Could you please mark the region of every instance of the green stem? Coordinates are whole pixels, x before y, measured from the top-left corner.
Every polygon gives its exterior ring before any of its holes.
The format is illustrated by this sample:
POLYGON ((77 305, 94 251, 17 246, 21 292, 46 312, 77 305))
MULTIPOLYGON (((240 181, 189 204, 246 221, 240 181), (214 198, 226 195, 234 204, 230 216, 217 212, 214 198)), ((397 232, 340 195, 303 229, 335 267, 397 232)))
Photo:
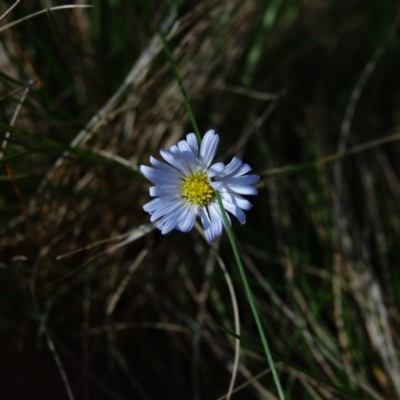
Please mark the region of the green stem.
POLYGON ((167 43, 164 35, 160 30, 158 33, 164 46, 164 50, 170 63, 173 72, 178 85, 183 97, 185 105, 187 110, 194 130, 199 143, 200 145, 202 138, 189 101, 180 76, 167 43))
POLYGON ((278 393, 280 399, 284 400, 285 398, 275 366, 261 322, 251 289, 249 284, 247 278, 235 240, 221 199, 220 193, 216 191, 216 196, 222 215, 224 223, 232 248, 244 286, 246 294, 254 317, 268 362, 272 372, 273 377, 278 393))

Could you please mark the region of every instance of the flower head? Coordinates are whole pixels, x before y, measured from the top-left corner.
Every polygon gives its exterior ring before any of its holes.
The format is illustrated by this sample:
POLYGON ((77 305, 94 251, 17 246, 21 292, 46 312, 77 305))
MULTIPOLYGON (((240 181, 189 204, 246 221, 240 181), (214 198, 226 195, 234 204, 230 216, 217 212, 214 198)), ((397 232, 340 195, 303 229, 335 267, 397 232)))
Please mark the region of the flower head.
POLYGON ((205 135, 199 149, 195 134, 191 133, 186 136, 186 140, 182 140, 168 150, 163 149, 159 152, 167 163, 159 161, 153 157, 149 158, 153 167, 141 165, 140 169, 147 179, 153 182, 156 186, 150 188, 150 195, 156 198, 147 203, 143 207, 151 216, 151 221, 159 220, 157 226, 164 235, 174 229, 184 232, 190 231, 195 223, 196 217, 200 217, 207 240, 211 242, 222 233, 223 221, 221 211, 216 198, 215 191, 219 192, 225 209, 236 217, 242 225, 247 221, 243 210, 249 210, 253 205, 240 195, 256 195, 257 191, 253 186, 260 178, 256 175, 244 175, 252 169, 235 156, 227 166, 222 162, 211 164, 216 152, 220 137, 213 130, 209 130, 205 135))

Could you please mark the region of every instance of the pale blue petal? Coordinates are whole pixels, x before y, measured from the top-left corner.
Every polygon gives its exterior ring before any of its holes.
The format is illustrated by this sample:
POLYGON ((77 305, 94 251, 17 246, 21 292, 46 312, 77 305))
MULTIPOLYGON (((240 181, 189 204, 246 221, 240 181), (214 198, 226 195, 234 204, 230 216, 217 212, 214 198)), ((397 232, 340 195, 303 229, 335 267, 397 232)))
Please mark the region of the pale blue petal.
MULTIPOLYGON (((221 213, 221 211, 218 204, 214 203, 212 203, 207 206, 210 217, 211 223, 211 228, 213 231, 214 237, 220 236, 222 232, 223 224, 223 219, 221 213)), ((229 217, 228 220, 229 222, 229 217)))
POLYGON ((221 175, 220 174, 220 178, 227 177, 232 175, 241 167, 242 163, 242 162, 239 158, 235 157, 234 156, 230 163, 226 165, 225 169, 221 175))
POLYGON ((155 168, 143 165, 139 167, 141 171, 145 176, 146 178, 157 184, 165 184, 174 182, 178 183, 180 181, 179 176, 183 176, 178 173, 177 171, 174 175, 174 173, 169 172, 155 168))
POLYGON ((197 172, 197 164, 198 166, 197 157, 197 153, 194 153, 187 141, 184 140, 179 142, 178 143, 177 145, 182 154, 185 159, 191 174, 197 172))
POLYGON ((169 196, 165 196, 154 199, 143 205, 143 210, 151 214, 155 211, 161 207, 163 207, 167 204, 171 202, 176 201, 176 195, 173 195, 169 196))
POLYGON ((224 186, 224 182, 222 181, 212 182, 214 181, 209 181, 210 186, 215 190, 219 190, 223 188, 224 186))
POLYGON ((225 167, 225 164, 221 162, 214 164, 207 170, 207 174, 210 178, 216 176, 220 174, 224 171, 225 167))
POLYGON ((179 171, 185 176, 187 176, 189 171, 188 170, 187 166, 184 165, 186 164, 182 164, 180 159, 178 155, 173 153, 172 152, 174 147, 178 148, 176 146, 172 146, 170 150, 161 149, 160 152, 161 156, 171 165, 179 171))
POLYGON ((180 211, 184 208, 185 204, 183 201, 179 200, 174 200, 176 201, 171 201, 163 205, 158 209, 154 211, 151 217, 151 221, 154 221, 168 214, 174 213, 178 208, 180 211))
POLYGON ((170 216, 166 216, 164 219, 160 220, 161 221, 157 224, 157 228, 160 229, 162 234, 166 234, 173 230, 175 228, 176 224, 176 220, 170 216))
POLYGON ((200 151, 200 163, 203 168, 206 169, 210 166, 212 161, 215 156, 219 141, 219 137, 214 130, 209 130, 205 135, 202 141, 200 151))
POLYGON ((186 177, 192 173, 187 157, 181 152, 180 148, 176 145, 175 145, 170 148, 170 153, 173 155, 174 159, 173 163, 170 163, 174 166, 183 172, 183 173, 186 177))
POLYGON ((195 222, 197 213, 197 209, 196 207, 188 206, 180 216, 180 220, 177 226, 178 229, 182 232, 187 232, 191 230, 192 229, 195 222))
POLYGON ((246 217, 243 211, 237 206, 227 201, 224 201, 223 199, 223 204, 226 211, 230 212, 232 214, 238 219, 241 224, 244 224, 246 221, 246 217))
POLYGON ((227 201, 239 207, 244 210, 248 210, 252 208, 252 204, 246 199, 236 194, 229 193, 227 192, 221 191, 221 195, 222 199, 223 200, 227 201))
POLYGON ((196 156, 197 158, 199 150, 197 137, 196 136, 194 133, 189 133, 186 137, 186 139, 192 151, 196 156))
POLYGON ((257 189, 252 186, 246 185, 237 185, 229 184, 224 186, 224 190, 225 188, 227 192, 231 192, 246 195, 257 195, 258 192, 257 189))
MULTIPOLYGON (((221 210, 217 201, 215 201, 208 206, 208 207, 213 209, 214 213, 214 214, 218 215, 222 223, 225 225, 222 215, 221 210)), ((226 216, 228 220, 229 226, 231 226, 231 221, 230 217, 228 213, 226 213, 226 216)))
POLYGON ((223 181, 225 184, 242 185, 251 185, 256 183, 260 180, 258 175, 247 175, 245 176, 239 176, 228 178, 224 178, 223 181))
POLYGON ((180 141, 176 146, 172 146, 170 150, 172 154, 176 157, 174 162, 179 164, 184 168, 185 172, 185 176, 191 175, 193 172, 193 170, 196 166, 196 162, 193 158, 193 154, 191 150, 186 141, 180 141), (186 148, 185 151, 182 151, 182 148, 186 148))
POLYGON ((180 177, 183 175, 178 170, 167 164, 163 162, 158 160, 152 156, 151 155, 150 160, 151 164, 158 169, 162 171, 164 171, 170 174, 175 175, 178 177, 180 177))
POLYGON ((251 171, 251 167, 247 164, 243 163, 240 168, 236 171, 234 175, 235 177, 244 175, 246 173, 250 171, 251 171))
POLYGON ((151 214, 161 205, 162 205, 162 202, 159 197, 148 202, 143 205, 143 210, 151 214))
POLYGON ((176 223, 175 219, 171 218, 171 214, 169 214, 162 217, 162 218, 158 220, 157 227, 158 229, 163 230, 163 228, 167 225, 168 225, 167 230, 168 228, 168 227, 172 225, 172 228, 169 229, 171 230, 175 227, 176 223))
POLYGON ((211 222, 209 217, 208 214, 204 208, 200 211, 201 224, 202 223, 205 235, 208 242, 211 243, 214 239, 213 230, 212 232, 211 226, 211 222))
POLYGON ((158 185, 160 186, 150 187, 149 192, 151 197, 170 196, 174 196, 177 198, 179 197, 180 189, 179 185, 158 185))
POLYGON ((164 216, 157 226, 161 229, 163 234, 167 233, 175 228, 180 230, 184 232, 189 231, 193 226, 195 221, 196 213, 194 209, 190 210, 190 206, 186 204, 181 204, 181 206, 176 208, 175 210, 164 216))

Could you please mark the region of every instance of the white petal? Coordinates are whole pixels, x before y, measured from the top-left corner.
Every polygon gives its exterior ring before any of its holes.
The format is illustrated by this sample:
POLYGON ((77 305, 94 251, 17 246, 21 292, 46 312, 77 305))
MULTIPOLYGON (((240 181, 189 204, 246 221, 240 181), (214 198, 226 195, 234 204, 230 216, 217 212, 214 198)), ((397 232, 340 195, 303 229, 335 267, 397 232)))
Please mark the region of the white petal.
POLYGON ((176 166, 178 169, 182 171, 185 176, 186 176, 192 173, 189 163, 189 161, 185 155, 181 152, 180 148, 176 145, 175 145, 170 148, 170 152, 173 156, 174 157, 174 161, 172 165, 176 166))
POLYGON ((158 160, 152 156, 151 155, 150 160, 151 164, 158 169, 169 173, 177 176, 178 177, 182 176, 182 175, 178 170, 167 164, 158 160))
POLYGON ((156 184, 163 184, 178 183, 179 181, 178 176, 168 172, 154 168, 143 165, 140 168, 140 169, 144 176, 151 181, 156 184))
POLYGON ((180 212, 184 209, 185 205, 185 203, 181 200, 177 200, 166 203, 158 209, 154 211, 151 217, 151 221, 154 221, 164 216, 165 215, 174 213, 176 210, 180 210, 180 212))
POLYGON ((246 217, 243 211, 237 206, 227 201, 223 201, 223 203, 225 210, 230 212, 232 214, 238 219, 241 224, 244 224, 246 221, 246 217))
MULTIPOLYGON (((169 150, 161 149, 160 152, 161 156, 172 166, 182 173, 186 177, 190 172, 185 164, 182 164, 180 157, 176 153, 172 153, 174 147, 178 147, 174 146, 169 150)), ((179 153, 180 153, 179 149, 178 148, 179 153)))
POLYGON ((252 204, 247 200, 240 196, 236 194, 221 191, 221 196, 223 201, 228 201, 244 210, 248 210, 252 208, 252 204))
MULTIPOLYGON (((222 223, 225 225, 222 215, 221 210, 217 201, 214 201, 216 202, 210 204, 209 207, 211 207, 213 210, 215 214, 219 215, 219 217, 222 223)), ((228 213, 226 213, 227 221, 228 219, 229 226, 231 226, 231 221, 230 217, 228 213)))
POLYGON ((201 165, 204 169, 208 169, 216 153, 219 141, 219 135, 215 134, 214 130, 209 130, 205 135, 202 141, 200 151, 200 161, 201 165))
POLYGON ((162 205, 162 201, 158 198, 156 199, 154 199, 148 202, 143 205, 143 210, 151 214, 152 214, 154 210, 158 208, 158 206, 162 205))
POLYGON ((147 203, 143 205, 143 207, 144 211, 148 212, 151 214, 156 210, 162 207, 171 202, 176 201, 176 196, 174 195, 172 196, 165 196, 154 199, 147 203))
POLYGON ((224 170, 226 168, 224 163, 221 162, 211 165, 207 172, 207 174, 210 178, 218 175, 222 173, 224 170))
POLYGON ((182 155, 186 161, 191 174, 197 172, 197 153, 194 153, 187 141, 183 140, 177 143, 177 145, 182 155))
POLYGON ((150 216, 150 221, 153 222, 168 217, 170 213, 170 208, 164 205, 157 210, 158 214, 157 212, 156 216, 154 211, 150 216))
MULTIPOLYGON (((156 220, 161 216, 161 218, 158 222, 157 227, 161 230, 162 234, 165 234, 169 232, 175 228, 177 220, 176 219, 174 214, 171 214, 170 206, 162 205, 161 206, 157 208, 157 214, 153 214, 150 212, 151 218, 150 216, 150 221, 154 222, 156 220)), ((158 199, 160 198, 156 199, 154 200, 160 200, 158 199)))
POLYGON ((251 171, 251 167, 247 164, 243 163, 240 167, 235 173, 234 175, 235 177, 244 175, 245 174, 250 171, 251 171))
POLYGON ((242 164, 242 162, 239 158, 235 157, 234 156, 230 163, 226 165, 225 169, 221 175, 221 177, 226 177, 232 175, 239 169, 242 164))
POLYGON ((179 224, 178 222, 177 228, 182 232, 187 232, 191 230, 192 229, 195 222, 196 217, 197 213, 197 208, 189 206, 185 211, 181 214, 179 224))
POLYGON ((165 219, 160 220, 160 221, 157 225, 158 229, 160 229, 162 234, 166 234, 173 230, 175 228, 176 224, 176 220, 170 216, 167 216, 163 218, 165 219))
POLYGON ((179 185, 158 185, 160 186, 150 187, 149 191, 150 195, 150 196, 154 197, 167 196, 173 196, 177 198, 179 198, 180 189, 179 185))
POLYGON ((159 222, 157 226, 161 231, 162 234, 165 234, 169 232, 173 229, 177 227, 180 221, 180 218, 185 207, 185 205, 181 204, 181 206, 176 208, 176 209, 164 216, 159 222))
POLYGON ((211 187, 215 190, 219 190, 223 188, 224 186, 224 182, 220 181, 215 182, 211 181, 209 183, 211 187))
POLYGON ((223 223, 223 219, 221 213, 221 211, 218 204, 214 203, 212 203, 207 207, 209 212, 211 223, 211 228, 213 231, 214 237, 219 236, 221 235, 222 231, 223 223))
POLYGON ((211 226, 211 222, 209 217, 208 214, 204 208, 200 211, 201 224, 202 223, 205 235, 208 242, 211 243, 214 239, 213 230, 212 232, 211 226))
POLYGON ((189 145, 193 152, 196 156, 197 158, 199 150, 197 137, 196 136, 194 133, 189 133, 186 137, 186 139, 189 145))
POLYGON ((257 195, 258 192, 257 189, 252 186, 246 185, 237 185, 229 184, 224 186, 225 187, 223 188, 227 190, 227 192, 231 192, 240 194, 249 195, 257 195))
POLYGON ((240 185, 252 185, 258 182, 259 180, 259 176, 257 175, 247 175, 245 176, 238 176, 229 178, 225 178, 224 177, 223 182, 227 184, 240 185))

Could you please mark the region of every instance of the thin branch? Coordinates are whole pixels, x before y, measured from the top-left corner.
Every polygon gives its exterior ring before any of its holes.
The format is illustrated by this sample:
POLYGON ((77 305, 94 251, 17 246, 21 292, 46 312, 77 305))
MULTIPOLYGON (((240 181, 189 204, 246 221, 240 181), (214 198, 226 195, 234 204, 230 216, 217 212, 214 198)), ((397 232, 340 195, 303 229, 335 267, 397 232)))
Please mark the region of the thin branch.
POLYGON ((66 390, 67 394, 69 400, 74 400, 74 396, 66 373, 51 336, 48 330, 41 312, 39 304, 36 293, 36 283, 39 266, 40 262, 43 257, 49 250, 49 246, 45 246, 40 252, 36 259, 34 264, 30 282, 29 286, 33 304, 35 312, 40 321, 41 329, 43 329, 46 338, 47 344, 51 352, 57 367, 59 371, 66 390))
POLYGON ((11 6, 10 7, 4 14, 0 16, 0 21, 6 17, 20 2, 20 0, 16 0, 16 2, 11 6))
POLYGON ((14 26, 27 20, 46 13, 50 11, 54 11, 66 9, 83 8, 90 8, 94 6, 88 5, 64 5, 62 6, 50 7, 39 11, 19 19, 8 24, 0 28, 0 33, 14 26))
POLYGON ((282 93, 271 93, 261 92, 238 86, 222 84, 222 85, 216 88, 219 91, 227 92, 235 94, 241 95, 259 100, 267 101, 279 99, 282 95, 282 93))
MULTIPOLYGON (((18 116, 21 109, 23 103, 29 91, 32 84, 33 83, 29 82, 27 87, 25 87, 24 91, 22 94, 18 104, 15 110, 9 125, 13 127, 18 116)), ((5 137, 2 143, 2 145, 0 149, 0 160, 3 158, 6 146, 7 146, 8 140, 10 137, 10 133, 8 130, 5 134, 5 137)))

